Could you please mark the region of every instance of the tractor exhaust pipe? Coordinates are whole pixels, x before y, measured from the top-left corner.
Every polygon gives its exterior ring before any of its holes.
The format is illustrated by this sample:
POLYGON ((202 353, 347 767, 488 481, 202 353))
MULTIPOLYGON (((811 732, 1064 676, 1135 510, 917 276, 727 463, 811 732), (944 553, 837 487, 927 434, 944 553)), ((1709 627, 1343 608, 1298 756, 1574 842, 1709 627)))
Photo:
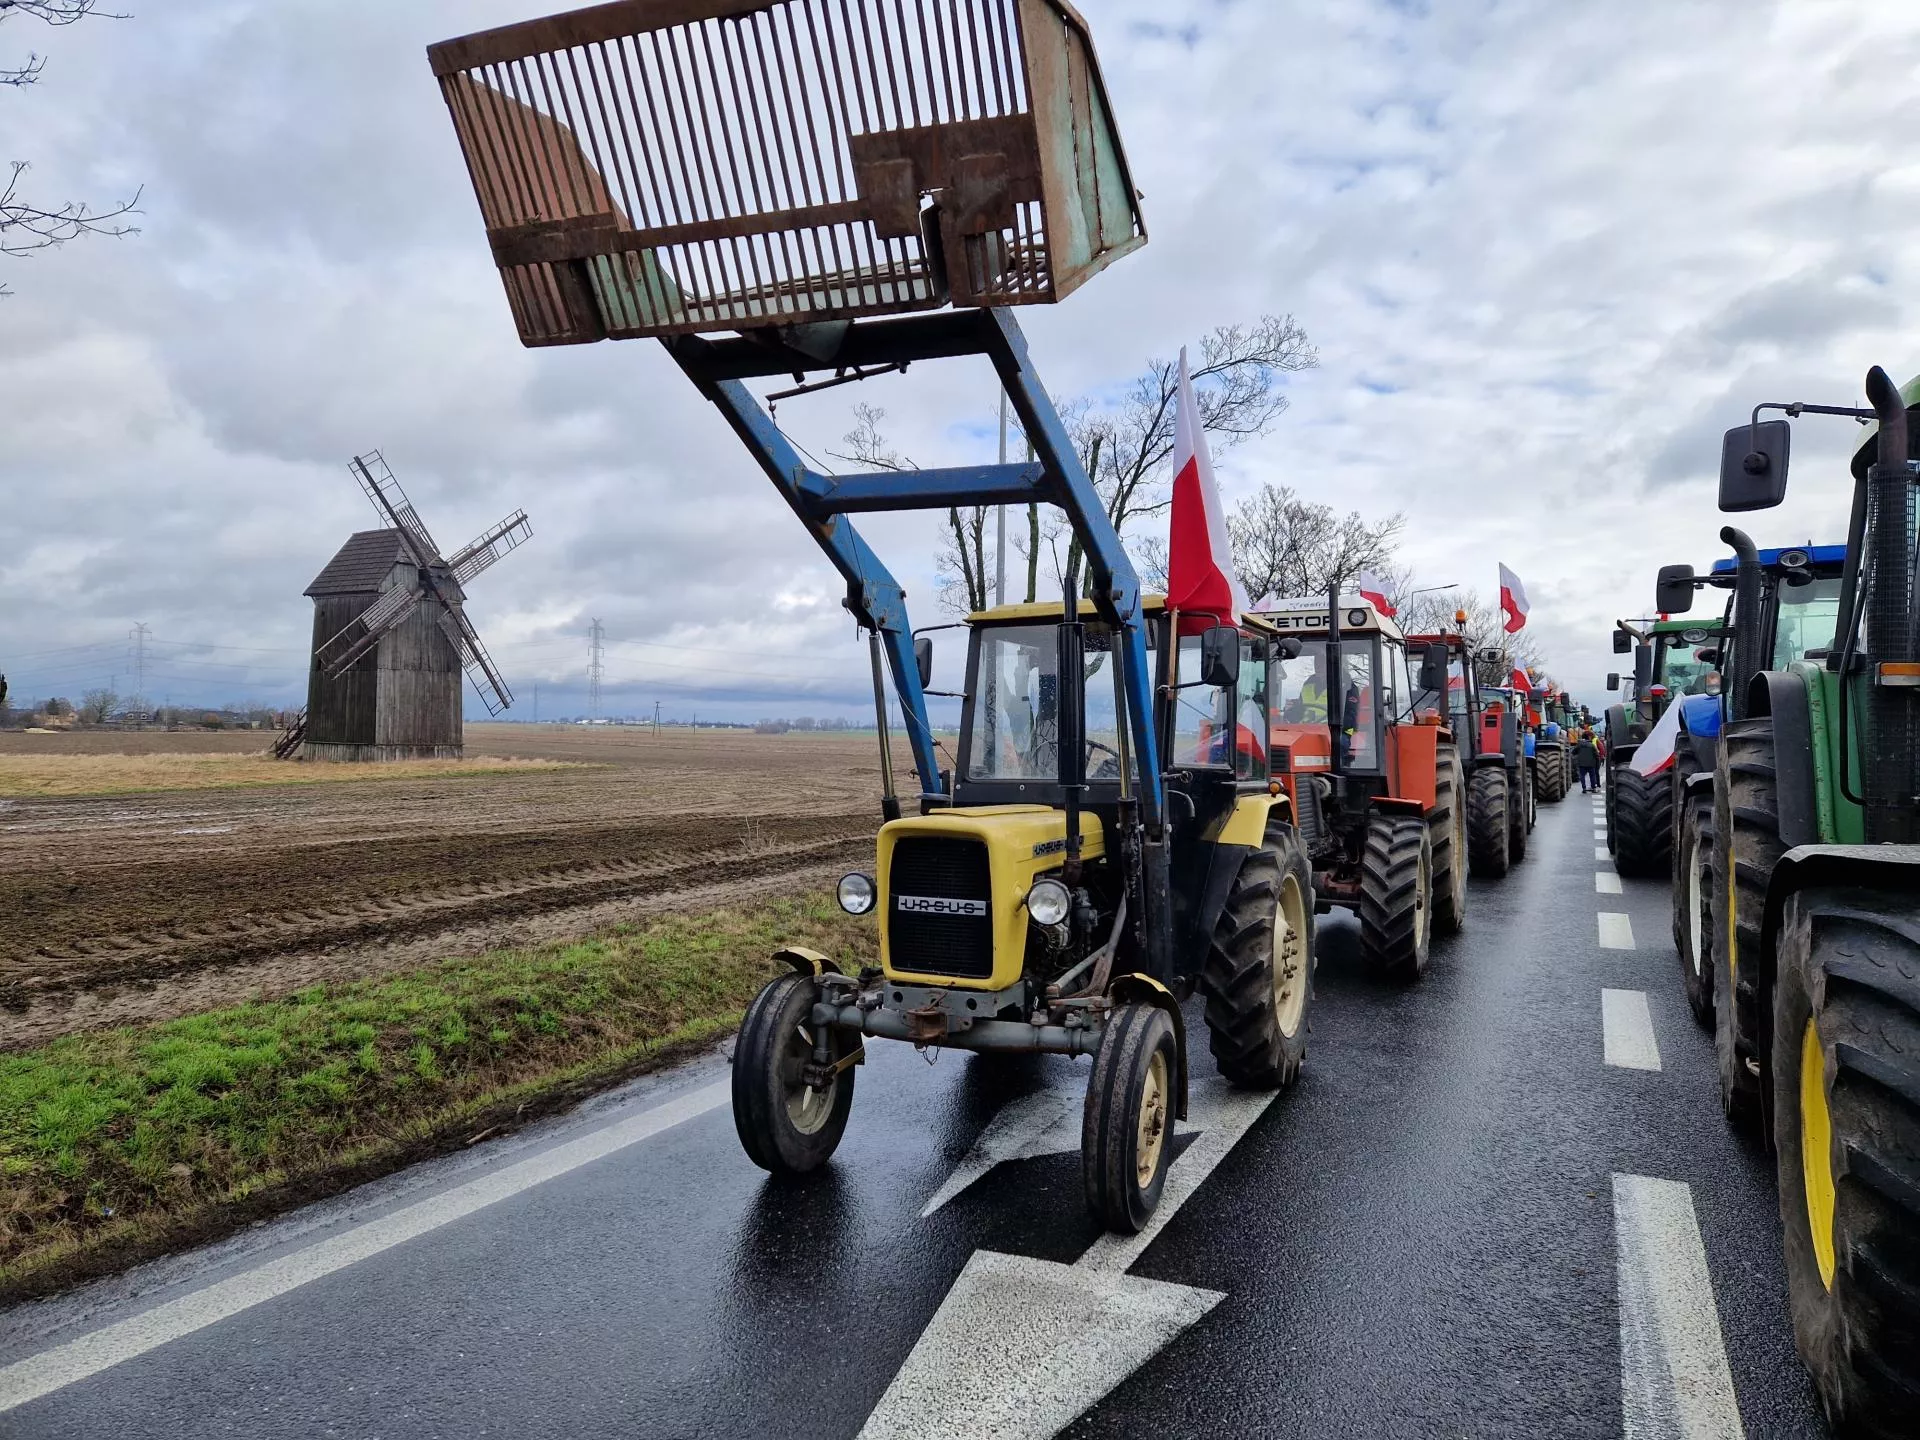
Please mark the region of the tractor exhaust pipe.
POLYGON ((1734 526, 1725 526, 1720 533, 1721 541, 1735 551, 1737 563, 1733 613, 1734 629, 1732 648, 1738 665, 1737 672, 1726 666, 1723 653, 1721 669, 1729 719, 1745 719, 1749 711, 1748 689, 1752 681, 1765 668, 1766 660, 1753 648, 1760 629, 1760 594, 1762 575, 1757 549, 1749 536, 1734 526))
POLYGON ((1864 563, 1870 566, 1865 620, 1869 691, 1863 791, 1865 832, 1868 842, 1910 843, 1920 830, 1916 822, 1920 741, 1915 725, 1916 691, 1910 686, 1890 687, 1882 683, 1881 664, 1914 661, 1914 582, 1913 569, 1914 477, 1909 468, 1909 435, 1906 405, 1900 391, 1883 369, 1875 365, 1866 378, 1866 392, 1878 418, 1878 454, 1867 475, 1868 505, 1864 563))
POLYGON ((1345 697, 1343 641, 1340 604, 1340 582, 1338 575, 1330 582, 1327 639, 1328 666, 1326 700, 1331 752, 1330 769, 1335 777, 1343 775, 1346 769, 1344 749, 1346 722, 1344 701, 1345 697))

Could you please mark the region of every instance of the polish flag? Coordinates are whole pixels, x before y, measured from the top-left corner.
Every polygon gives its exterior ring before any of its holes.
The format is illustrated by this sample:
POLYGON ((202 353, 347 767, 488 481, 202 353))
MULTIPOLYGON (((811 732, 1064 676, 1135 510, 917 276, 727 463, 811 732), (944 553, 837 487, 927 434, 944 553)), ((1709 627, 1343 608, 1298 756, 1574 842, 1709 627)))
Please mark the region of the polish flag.
POLYGON ((1171 507, 1167 607, 1186 615, 1207 616, 1216 624, 1237 624, 1239 613, 1251 608, 1234 570, 1230 541, 1183 349, 1180 358, 1174 450, 1175 472, 1171 507))
POLYGON ((1677 702, 1669 705, 1645 740, 1637 748, 1630 763, 1633 769, 1644 776, 1650 776, 1664 771, 1674 762, 1677 737, 1683 706, 1677 702))
POLYGON ((1358 593, 1373 606, 1382 616, 1391 617, 1397 616, 1397 610, 1387 596, 1385 580, 1369 571, 1361 570, 1358 579, 1358 593))
POLYGON ((1500 604, 1507 617, 1504 628, 1507 633, 1515 633, 1525 626, 1529 608, 1529 603, 1522 582, 1508 567, 1501 563, 1498 568, 1500 584, 1500 604))
POLYGON ((1533 690, 1532 680, 1524 669, 1517 667, 1512 670, 1511 677, 1512 686, 1524 697, 1531 697, 1533 690))

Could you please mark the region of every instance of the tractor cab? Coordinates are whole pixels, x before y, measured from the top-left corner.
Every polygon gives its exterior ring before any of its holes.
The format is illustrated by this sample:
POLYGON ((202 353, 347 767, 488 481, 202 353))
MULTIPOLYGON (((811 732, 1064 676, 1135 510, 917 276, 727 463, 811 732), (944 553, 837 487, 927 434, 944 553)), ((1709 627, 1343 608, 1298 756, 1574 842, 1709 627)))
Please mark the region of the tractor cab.
POLYGON ((1443 716, 1457 744, 1463 775, 1463 811, 1470 872, 1478 877, 1499 878, 1524 859, 1536 812, 1534 788, 1527 749, 1526 699, 1516 700, 1512 690, 1480 683, 1481 668, 1508 670, 1505 652, 1489 649, 1476 652, 1462 633, 1444 631, 1407 637, 1409 645, 1423 656, 1422 689, 1415 702, 1421 715, 1443 716))

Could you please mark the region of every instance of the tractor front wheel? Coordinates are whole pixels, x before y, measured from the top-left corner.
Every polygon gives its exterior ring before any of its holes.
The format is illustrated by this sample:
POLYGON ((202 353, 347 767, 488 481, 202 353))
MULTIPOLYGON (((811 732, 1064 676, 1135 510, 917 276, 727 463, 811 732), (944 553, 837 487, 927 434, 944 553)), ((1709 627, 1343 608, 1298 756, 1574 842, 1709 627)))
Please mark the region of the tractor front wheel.
POLYGON ((1772 718, 1768 716, 1735 722, 1727 727, 1717 754, 1714 794, 1712 934, 1713 938, 1715 1050, 1724 1113, 1737 1130, 1759 1137, 1761 1129, 1761 1057, 1758 1047, 1759 978, 1766 969, 1764 917, 1772 870, 1785 850, 1780 841, 1772 718))
POLYGON ((1488 764, 1476 768, 1471 774, 1468 785, 1468 851, 1471 873, 1476 877, 1497 879, 1505 876, 1511 867, 1507 777, 1504 769, 1488 764))
POLYGON ((1533 762, 1523 760, 1517 783, 1510 777, 1508 787, 1509 858, 1511 864, 1518 865, 1526 859, 1529 834, 1532 828, 1534 799, 1530 773, 1533 762))
POLYGON ((1451 743, 1437 746, 1435 803, 1428 817, 1433 870, 1432 929, 1438 935, 1453 935, 1462 929, 1466 910, 1469 840, 1463 778, 1457 750, 1451 743))
POLYGON ((1362 955, 1390 978, 1413 982, 1426 972, 1429 955, 1433 864, 1430 837, 1424 818, 1378 813, 1369 818, 1362 867, 1359 913, 1362 955))
POLYGON ((1263 846, 1245 858, 1218 922, 1199 980, 1213 1055, 1221 1075, 1235 1085, 1256 1089, 1278 1089, 1293 1081, 1305 1057, 1314 968, 1313 901, 1310 865, 1296 830, 1277 823, 1268 830, 1263 846))
MULTIPOLYGON (((750 1160, 777 1177, 794 1177, 821 1166, 834 1154, 846 1127, 854 1090, 854 1068, 844 1064, 822 1083, 809 1084, 807 1073, 816 1060, 811 1012, 820 988, 812 975, 790 974, 771 981, 751 1002, 740 1029, 733 1058, 732 1101, 737 1133, 750 1160)), ((835 1033, 831 1049, 836 1064, 850 1055, 860 1042, 835 1033)))
POLYGON ((1712 952, 1712 905, 1714 889, 1712 858, 1714 807, 1711 792, 1697 789, 1687 793, 1678 807, 1680 822, 1674 881, 1672 888, 1672 927, 1675 946, 1681 960, 1683 985, 1688 1005, 1697 1023, 1710 1029, 1714 1023, 1714 974, 1712 952))
POLYGON ((1920 1408, 1920 995, 1920 904, 1911 893, 1835 886, 1789 896, 1779 938, 1771 1064, 1778 1189, 1789 1294, 1797 1347, 1812 1375, 1837 1436, 1911 1437, 1920 1408))
POLYGON ((1143 1229, 1158 1205, 1170 1161, 1177 1096, 1179 1056, 1173 1027, 1166 1013, 1152 1004, 1125 1004, 1113 1010, 1096 1050, 1083 1113, 1082 1162, 1086 1201, 1093 1217, 1113 1233, 1134 1234, 1143 1229))
POLYGON ((1668 878, 1672 869, 1671 784, 1665 775, 1644 776, 1628 762, 1614 769, 1613 826, 1616 870, 1623 876, 1663 879, 1668 878))

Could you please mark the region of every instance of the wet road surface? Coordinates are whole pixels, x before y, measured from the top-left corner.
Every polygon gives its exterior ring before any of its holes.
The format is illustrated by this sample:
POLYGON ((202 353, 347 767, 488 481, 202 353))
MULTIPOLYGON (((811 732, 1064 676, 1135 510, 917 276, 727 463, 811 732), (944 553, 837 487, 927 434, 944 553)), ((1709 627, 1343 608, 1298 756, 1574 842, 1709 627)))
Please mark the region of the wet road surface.
POLYGON ((1351 922, 1323 916, 1312 1050, 1300 1085, 1270 1103, 1215 1084, 1198 1039, 1194 1104, 1155 1233, 1128 1243, 1098 1237, 1083 1215, 1076 1143, 1085 1062, 944 1055, 932 1066, 903 1046, 877 1046, 859 1077, 853 1120, 832 1170, 797 1190, 772 1186, 738 1150, 719 1056, 603 1097, 575 1114, 77 1294, 0 1315, 0 1436, 18 1437, 856 1436, 1611 1436, 1824 1434, 1786 1319, 1771 1162, 1734 1139, 1718 1116, 1710 1037, 1693 1024, 1680 990, 1663 886, 1630 880, 1606 894, 1586 796, 1543 807, 1530 858, 1502 883, 1473 883, 1466 933, 1436 944, 1428 977, 1402 990, 1363 971, 1351 922))

